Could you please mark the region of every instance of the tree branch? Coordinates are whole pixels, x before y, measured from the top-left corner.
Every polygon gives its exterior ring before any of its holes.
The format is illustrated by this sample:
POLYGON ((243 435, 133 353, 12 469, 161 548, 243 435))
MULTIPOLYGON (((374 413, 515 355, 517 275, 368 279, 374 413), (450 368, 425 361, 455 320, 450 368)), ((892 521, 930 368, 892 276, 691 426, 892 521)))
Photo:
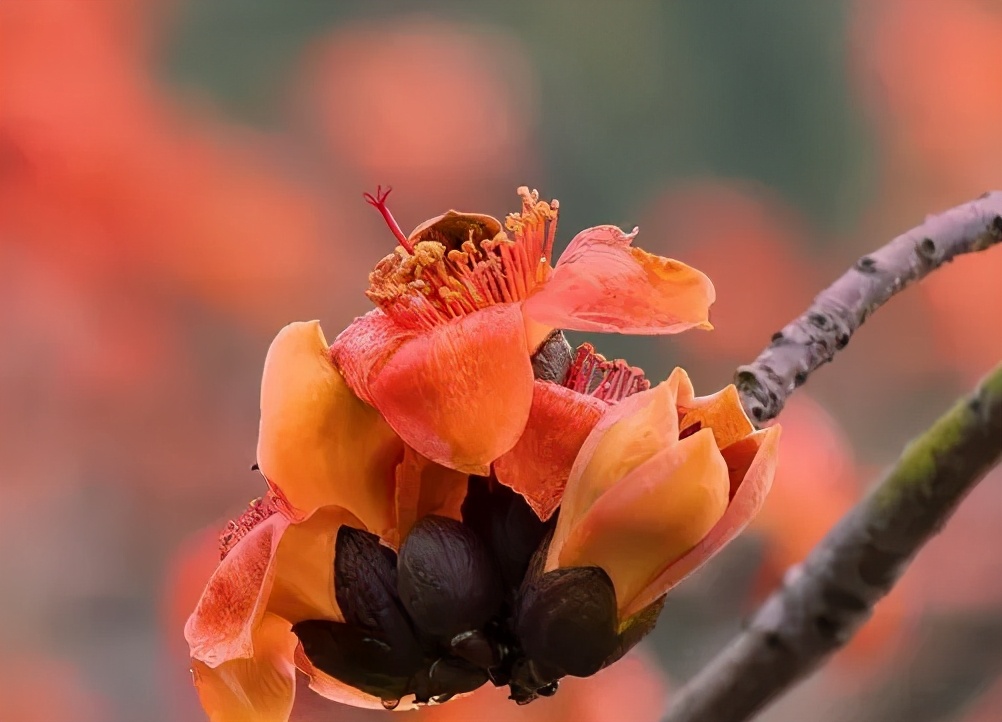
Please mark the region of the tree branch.
POLYGON ((1002 458, 1002 363, 967 398, 960 401, 921 436, 908 445, 899 460, 878 486, 830 531, 802 564, 788 571, 783 586, 767 600, 744 630, 721 654, 679 691, 663 722, 740 722, 748 719, 789 686, 844 644, 870 615, 874 604, 888 592, 919 548, 942 527, 965 495, 1002 458))
POLYGON ((818 368, 832 359, 836 353, 847 345, 852 335, 871 314, 898 292, 961 254, 982 250, 1002 241, 1002 191, 992 191, 978 199, 926 219, 924 223, 899 236, 878 250, 860 258, 852 268, 816 297, 806 312, 773 336, 771 344, 753 362, 738 369, 735 379, 746 413, 759 424, 777 417, 791 393, 818 368))

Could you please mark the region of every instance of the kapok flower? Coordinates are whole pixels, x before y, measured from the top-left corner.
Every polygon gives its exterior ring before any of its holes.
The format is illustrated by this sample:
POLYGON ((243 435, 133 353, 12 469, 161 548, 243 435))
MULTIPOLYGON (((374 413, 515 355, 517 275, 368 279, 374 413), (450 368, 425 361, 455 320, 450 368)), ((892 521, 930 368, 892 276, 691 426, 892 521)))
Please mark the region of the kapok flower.
POLYGON ((563 494, 556 528, 547 553, 545 571, 550 572, 580 567, 598 567, 606 573, 614 589, 619 623, 623 623, 655 602, 741 532, 761 507, 775 474, 780 426, 756 431, 742 410, 736 389, 732 384, 712 396, 696 397, 686 372, 677 367, 665 382, 625 398, 602 415, 588 435, 576 457, 563 494))
POLYGON ((708 309, 715 297, 708 277, 681 262, 649 254, 631 245, 637 229, 628 234, 608 224, 578 232, 554 267, 551 263, 559 204, 540 201, 537 193, 521 187, 522 213, 509 215, 504 226, 492 216, 452 211, 421 224, 406 237, 386 209, 384 192, 367 199, 382 212, 401 245, 381 261, 371 275, 367 294, 379 308, 353 322, 332 344, 333 359, 353 393, 376 409, 405 443, 436 463, 466 472, 485 474, 490 463, 512 448, 521 435, 533 403, 533 372, 529 359, 552 329, 668 335, 692 328, 709 328, 708 309))

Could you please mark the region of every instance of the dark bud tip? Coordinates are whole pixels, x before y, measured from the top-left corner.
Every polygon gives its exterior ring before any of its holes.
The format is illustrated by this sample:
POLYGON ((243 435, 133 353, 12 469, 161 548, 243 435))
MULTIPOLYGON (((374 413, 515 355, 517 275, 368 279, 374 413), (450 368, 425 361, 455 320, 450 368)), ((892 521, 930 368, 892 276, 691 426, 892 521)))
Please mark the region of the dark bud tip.
POLYGON ((547 676, 557 677, 566 674, 582 677, 590 676, 603 667, 607 659, 614 654, 618 646, 616 597, 612 582, 607 573, 599 567, 572 567, 554 570, 526 583, 521 591, 516 620, 516 631, 527 657, 547 676))
POLYGON ((541 380, 562 383, 573 361, 574 355, 573 350, 561 330, 554 330, 542 343, 531 357, 531 361, 534 377, 541 380))
POLYGON ((487 670, 498 665, 500 660, 494 646, 485 634, 479 630, 470 630, 457 635, 450 641, 450 648, 453 654, 481 669, 487 670))
POLYGON ((398 591, 404 607, 418 628, 430 636, 450 640, 461 632, 481 628, 498 610, 502 601, 501 583, 494 559, 482 539, 469 527, 458 521, 438 516, 429 516, 421 519, 413 528, 401 547, 398 562, 398 591))
POLYGON ((385 699, 398 699, 409 692, 410 681, 420 668, 421 657, 396 649, 384 639, 379 638, 371 633, 344 623, 325 620, 309 620, 295 624, 292 629, 301 642, 304 652, 313 665, 333 677, 366 693, 385 699))

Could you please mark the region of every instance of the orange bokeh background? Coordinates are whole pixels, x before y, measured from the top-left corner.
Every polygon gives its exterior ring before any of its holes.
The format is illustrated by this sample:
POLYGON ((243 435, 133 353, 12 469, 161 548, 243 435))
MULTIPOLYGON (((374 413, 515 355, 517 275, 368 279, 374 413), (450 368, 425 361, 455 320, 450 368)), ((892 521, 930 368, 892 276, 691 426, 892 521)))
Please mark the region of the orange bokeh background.
MULTIPOLYGON (((715 331, 657 340, 591 338, 605 355, 627 355, 657 380, 684 363, 699 388, 718 388, 854 259, 934 212, 1002 184, 1002 7, 997 0, 867 0, 739 5, 614 3, 587 9, 570 2, 500 6, 442 0, 411 14, 359 2, 285 4, 277 0, 0 0, 0 368, 0 457, 4 462, 0 516, 0 718, 4 722, 196 722, 202 717, 189 680, 181 627, 215 561, 215 530, 260 491, 253 462, 260 367, 270 338, 287 320, 321 318, 331 337, 369 305, 363 294, 369 269, 394 243, 360 195, 378 184, 395 186, 394 209, 406 229, 451 207, 501 215, 515 208, 514 188, 524 182, 562 200, 561 244, 585 224, 641 225, 637 244, 703 268, 716 282, 715 331)), ((861 495, 912 436, 1002 358, 1002 249, 960 260, 886 306, 787 408, 780 475, 763 515, 740 542, 671 596, 659 628, 639 654, 590 680, 569 680, 554 699, 520 709, 492 690, 417 716, 424 720, 656 720, 666 697, 720 647, 755 605, 861 495)), ((997 471, 979 487, 844 653, 760 719, 977 721, 1002 718, 999 683, 1002 631, 1002 477, 997 471)), ((293 717, 300 722, 372 718, 303 694, 293 717)))

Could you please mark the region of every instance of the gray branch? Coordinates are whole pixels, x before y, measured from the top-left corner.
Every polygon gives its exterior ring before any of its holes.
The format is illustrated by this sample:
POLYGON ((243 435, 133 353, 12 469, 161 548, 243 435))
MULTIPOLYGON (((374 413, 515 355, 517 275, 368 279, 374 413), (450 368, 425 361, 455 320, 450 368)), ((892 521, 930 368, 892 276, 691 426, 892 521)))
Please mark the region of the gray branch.
POLYGON ((992 191, 978 199, 926 219, 924 223, 896 238, 878 250, 859 259, 854 266, 815 298, 807 311, 773 336, 771 344, 751 364, 738 368, 735 379, 746 411, 759 425, 777 416, 791 393, 818 368, 831 360, 869 316, 898 292, 961 254, 982 250, 1002 241, 1002 191, 992 191))
POLYGON ((1002 457, 1002 363, 967 398, 960 401, 921 436, 908 445, 899 460, 878 486, 830 531, 803 563, 788 571, 782 587, 765 602, 742 633, 677 694, 663 722, 741 722, 748 719, 798 679, 807 674, 845 643, 869 617, 875 603, 889 591, 916 552, 944 525, 962 499, 1002 457))

